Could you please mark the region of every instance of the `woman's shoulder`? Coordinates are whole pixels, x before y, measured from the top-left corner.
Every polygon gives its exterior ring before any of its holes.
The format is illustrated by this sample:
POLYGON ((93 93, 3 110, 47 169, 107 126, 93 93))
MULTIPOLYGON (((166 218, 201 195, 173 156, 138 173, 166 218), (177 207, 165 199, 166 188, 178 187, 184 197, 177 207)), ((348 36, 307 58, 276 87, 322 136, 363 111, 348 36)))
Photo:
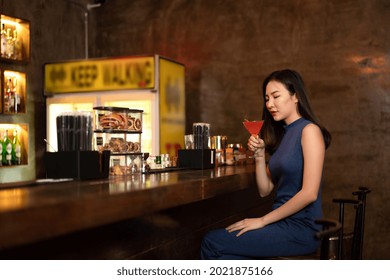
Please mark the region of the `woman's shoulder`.
POLYGON ((313 133, 320 132, 321 134, 321 130, 320 127, 316 124, 308 120, 305 120, 305 123, 302 130, 302 133, 313 133))
POLYGON ((316 124, 312 122, 308 121, 308 123, 303 127, 302 134, 302 140, 305 141, 305 140, 310 141, 310 142, 314 140, 316 141, 321 140, 319 141, 323 142, 323 137, 322 132, 319 126, 316 124))
POLYGON ((301 133, 302 137, 306 136, 317 139, 320 142, 325 142, 326 149, 327 148, 328 148, 330 144, 331 140, 331 136, 330 134, 324 127, 317 123, 313 121, 303 118, 301 129, 302 127, 302 129, 301 133))

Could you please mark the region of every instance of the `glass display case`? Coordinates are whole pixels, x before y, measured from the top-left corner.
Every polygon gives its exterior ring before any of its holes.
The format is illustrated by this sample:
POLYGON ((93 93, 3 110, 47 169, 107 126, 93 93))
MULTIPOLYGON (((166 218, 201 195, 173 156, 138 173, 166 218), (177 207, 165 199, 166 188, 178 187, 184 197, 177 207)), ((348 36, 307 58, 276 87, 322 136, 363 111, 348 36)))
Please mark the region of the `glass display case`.
POLYGON ((101 151, 108 150, 111 152, 110 163, 110 175, 122 175, 139 173, 141 169, 143 157, 142 148, 141 149, 142 119, 143 111, 134 109, 115 107, 94 107, 95 113, 95 119, 94 142, 95 150, 101 151))

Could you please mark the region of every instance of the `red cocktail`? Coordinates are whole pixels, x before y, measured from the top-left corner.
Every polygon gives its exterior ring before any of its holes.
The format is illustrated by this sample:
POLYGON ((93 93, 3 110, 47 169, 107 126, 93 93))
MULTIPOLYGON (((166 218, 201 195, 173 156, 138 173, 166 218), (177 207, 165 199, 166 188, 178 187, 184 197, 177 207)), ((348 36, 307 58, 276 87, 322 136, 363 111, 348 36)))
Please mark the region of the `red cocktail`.
POLYGON ((264 121, 263 120, 259 121, 249 121, 247 120, 243 122, 243 124, 248 131, 251 135, 258 135, 262 127, 264 121))

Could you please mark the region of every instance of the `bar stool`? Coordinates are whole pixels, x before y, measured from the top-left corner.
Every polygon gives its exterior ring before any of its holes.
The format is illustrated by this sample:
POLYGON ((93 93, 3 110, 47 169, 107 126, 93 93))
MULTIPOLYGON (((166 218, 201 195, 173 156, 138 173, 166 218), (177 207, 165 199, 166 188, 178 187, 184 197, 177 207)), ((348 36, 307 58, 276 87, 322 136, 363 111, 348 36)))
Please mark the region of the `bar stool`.
POLYGON ((324 260, 329 259, 329 253, 330 245, 329 247, 330 238, 338 233, 342 231, 342 226, 340 222, 336 220, 330 219, 322 219, 316 221, 317 224, 321 224, 323 226, 323 230, 319 231, 315 235, 317 239, 321 240, 320 255, 319 259, 324 260))
POLYGON ((296 256, 279 256, 270 258, 276 260, 298 260, 321 259, 362 259, 365 215, 366 199, 366 195, 372 191, 365 187, 359 187, 358 190, 351 193, 358 199, 338 198, 333 199, 334 202, 339 204, 339 218, 337 224, 331 219, 320 220, 316 221, 324 226, 324 229, 316 234, 321 240, 320 251, 312 254, 296 256), (345 205, 347 204, 352 205, 355 209, 355 215, 353 231, 347 233, 345 229, 345 205), (345 244, 347 240, 350 244, 345 244))
POLYGON ((358 198, 354 199, 339 198, 333 199, 333 203, 334 202, 339 204, 339 221, 342 225, 342 229, 339 233, 337 243, 337 253, 336 258, 339 259, 354 259, 352 260, 362 259, 363 250, 364 232, 365 213, 366 203, 366 195, 372 191, 365 187, 359 187, 358 190, 351 193, 358 198), (345 205, 348 204, 353 205, 356 211, 355 215, 354 228, 352 232, 346 233, 345 230, 345 205), (350 248, 349 248, 343 244, 347 241, 349 241, 352 239, 350 248))

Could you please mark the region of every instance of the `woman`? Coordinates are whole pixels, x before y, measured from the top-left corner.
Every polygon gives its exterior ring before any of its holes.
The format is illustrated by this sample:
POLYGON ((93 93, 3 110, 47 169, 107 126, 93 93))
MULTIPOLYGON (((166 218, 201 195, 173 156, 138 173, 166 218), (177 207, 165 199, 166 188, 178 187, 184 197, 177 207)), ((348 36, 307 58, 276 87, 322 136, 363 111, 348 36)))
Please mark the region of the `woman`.
POLYGON ((328 131, 320 125, 312 110, 302 78, 296 71, 286 69, 271 73, 265 80, 263 84, 264 103, 263 114, 264 123, 261 134, 263 140, 256 136, 251 136, 248 141, 248 149, 254 152, 256 165, 256 180, 259 193, 261 197, 267 196, 276 188, 273 210, 262 217, 245 219, 237 222, 224 229, 215 230, 208 233, 202 241, 201 259, 251 259, 278 256, 287 256, 308 254, 316 251, 319 245, 319 241, 315 239, 315 234, 320 228, 314 221, 322 217, 321 185, 325 152, 330 143, 331 137, 328 131), (271 157, 267 167, 265 157, 266 150, 271 157))

